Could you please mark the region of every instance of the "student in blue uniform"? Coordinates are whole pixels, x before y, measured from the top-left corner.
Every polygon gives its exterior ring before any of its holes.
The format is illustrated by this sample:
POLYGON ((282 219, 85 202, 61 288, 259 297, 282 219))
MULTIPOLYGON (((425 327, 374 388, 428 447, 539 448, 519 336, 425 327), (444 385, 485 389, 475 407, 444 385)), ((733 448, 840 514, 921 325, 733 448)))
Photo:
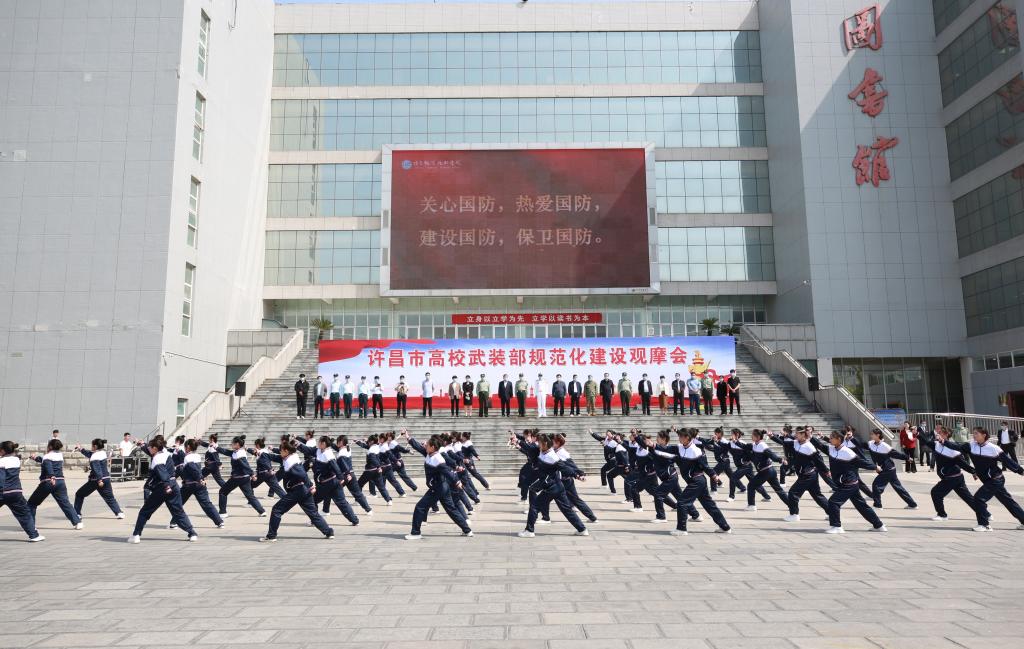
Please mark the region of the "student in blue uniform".
POLYGON ((531 499, 530 508, 526 524, 526 529, 518 533, 519 538, 533 538, 535 534, 534 529, 540 510, 546 507, 553 500, 568 522, 575 528, 577 536, 589 536, 589 532, 572 508, 565 491, 563 480, 565 476, 582 480, 586 478, 579 469, 560 460, 554 449, 551 437, 543 433, 537 439, 539 450, 536 474, 534 483, 538 492, 537 496, 531 499))
POLYGON ((793 437, 791 456, 795 481, 787 494, 786 500, 790 513, 782 519, 787 522, 796 522, 800 520, 799 507, 799 501, 804 493, 810 493, 813 500, 827 514, 829 510, 828 501, 822 493, 819 482, 819 476, 827 478, 831 475, 828 467, 814 445, 810 443, 810 437, 808 431, 801 428, 797 428, 793 437))
POLYGON ((767 482, 772 488, 783 503, 788 506, 787 495, 780 483, 775 469, 772 464, 773 461, 782 463, 784 461, 776 455, 764 441, 765 431, 754 429, 751 434, 752 442, 750 453, 753 476, 750 481, 747 493, 747 499, 748 505, 745 511, 757 511, 754 501, 756 491, 763 491, 763 484, 767 482))
POLYGON ((889 483, 906 504, 907 509, 917 509, 917 505, 913 498, 902 484, 897 474, 897 469, 894 459, 904 460, 908 457, 904 453, 893 448, 883 440, 883 432, 876 428, 871 431, 867 449, 876 467, 877 475, 871 486, 873 506, 878 509, 883 508, 881 496, 889 483))
POLYGON ((414 481, 409 475, 404 461, 402 455, 410 453, 410 449, 402 445, 396 440, 396 436, 394 431, 388 432, 389 447, 392 457, 394 472, 414 493, 418 488, 414 481))
MULTIPOLYGON (((575 484, 576 478, 569 476, 563 476, 563 483, 569 503, 594 525, 599 521, 593 511, 585 501, 580 497, 575 484)), ((579 475, 583 473, 572 459, 570 454, 566 448, 566 436, 560 433, 553 436, 553 447, 560 461, 566 464, 574 473, 579 475)))
MULTIPOLYGON (((730 502, 734 500, 736 492, 745 493, 746 488, 742 483, 741 478, 736 477, 731 467, 730 442, 724 438, 724 428, 718 427, 713 432, 713 437, 703 443, 703 450, 712 454, 715 464, 712 468, 718 476, 725 475, 729 481, 729 495, 726 500, 730 502)), ((717 493, 718 489, 717 481, 711 481, 711 493, 717 493)))
POLYGON ((935 470, 939 480, 932 488, 930 494, 936 514, 931 520, 937 522, 944 522, 948 520, 948 515, 944 505, 944 499, 951 492, 956 493, 975 513, 977 520, 977 526, 983 528, 988 527, 988 517, 987 506, 981 512, 963 477, 964 471, 977 478, 975 468, 967 461, 963 451, 967 446, 952 442, 950 429, 937 424, 932 434, 922 433, 921 442, 930 448, 935 464, 935 470))
MULTIPOLYGON (((259 438, 254 441, 254 448, 245 450, 256 458, 255 481, 250 485, 253 492, 262 484, 267 484, 269 493, 277 497, 282 497, 286 494, 280 485, 273 464, 274 460, 280 462, 280 456, 267 449, 265 438, 259 438)), ((303 448, 309 448, 307 444, 303 448)))
POLYGON ((602 444, 603 453, 605 462, 600 471, 601 479, 601 485, 608 487, 611 493, 616 493, 614 480, 608 480, 608 473, 616 468, 615 451, 616 444, 614 443, 612 430, 608 430, 602 435, 596 433, 592 430, 587 430, 591 437, 602 444))
MULTIPOLYGON (((339 434, 331 448, 334 452, 341 474, 340 480, 343 487, 348 489, 353 498, 368 516, 373 516, 373 511, 364 494, 355 475, 347 436, 339 434)), ((330 515, 330 499, 323 499, 323 513, 330 515)))
POLYGON ((462 432, 462 440, 463 450, 467 460, 466 469, 487 491, 490 491, 489 483, 476 467, 476 461, 481 458, 473 445, 471 438, 471 432, 462 432))
POLYGON ((345 475, 337 462, 335 453, 331 447, 333 442, 329 436, 321 436, 317 442, 317 447, 312 451, 305 445, 298 446, 298 450, 307 458, 312 458, 313 481, 316 487, 316 493, 314 497, 314 503, 333 501, 346 519, 354 526, 359 524, 359 520, 345 497, 341 481, 345 475))
MULTIPOLYGON (((255 496, 252 487, 254 473, 248 462, 244 434, 232 439, 231 450, 216 448, 218 453, 231 458, 231 475, 220 490, 218 499, 219 513, 222 518, 227 518, 227 503, 228 495, 236 488, 241 490, 248 503, 257 513, 261 518, 266 516, 265 510, 255 496)), ((203 446, 208 447, 208 443, 200 442, 203 446)))
POLYGON ((844 530, 841 522, 840 509, 847 500, 851 500, 857 510, 872 526, 875 531, 884 532, 888 530, 874 511, 864 499, 860 491, 859 469, 875 469, 873 464, 845 443, 845 436, 838 431, 832 431, 829 440, 829 461, 830 471, 836 484, 836 488, 829 500, 829 528, 825 531, 830 534, 843 534, 844 530))
POLYGON ((183 449, 186 453, 181 464, 176 467, 177 474, 181 481, 180 493, 183 508, 190 498, 194 496, 202 510, 217 528, 224 528, 224 522, 211 500, 204 478, 206 467, 204 457, 198 454, 199 443, 195 438, 184 441, 183 449))
POLYGON ((452 496, 452 490, 460 490, 462 485, 455 473, 442 456, 440 450, 444 443, 438 435, 431 436, 424 445, 408 435, 407 430, 401 433, 412 448, 424 456, 424 465, 427 489, 415 506, 410 533, 405 536, 406 540, 422 540, 421 528, 427 518, 429 510, 439 503, 449 517, 459 528, 465 537, 472 537, 473 533, 466 518, 456 506, 452 496))
MULTIPOLYGON (((358 486, 361 488, 368 483, 372 484, 384 499, 387 507, 392 506, 392 499, 386 488, 384 480, 384 470, 380 453, 379 435, 373 434, 364 442, 356 440, 355 443, 366 450, 364 470, 358 479, 358 486)), ((371 494, 375 491, 371 487, 371 494)))
MULTIPOLYGON (((730 479, 730 495, 727 500, 731 502, 734 497, 733 487, 734 481, 738 488, 742 484, 742 479, 747 477, 748 481, 753 481, 752 447, 753 445, 742 440, 743 433, 740 429, 732 429, 729 449, 735 468, 732 473, 734 480, 730 479)), ((762 500, 768 502, 770 498, 762 485, 757 491, 762 495, 762 500)), ((748 503, 751 497, 748 485, 748 503)))
POLYGON ((86 450, 80 447, 75 448, 89 460, 89 472, 87 482, 78 489, 75 495, 74 508, 79 517, 83 518, 82 509, 85 499, 94 492, 98 492, 117 519, 124 519, 125 516, 113 493, 108 463, 108 457, 105 448, 106 440, 97 438, 92 440, 90 450, 86 450))
POLYGON ((20 479, 21 459, 17 452, 18 444, 11 441, 2 441, 0 445, 0 508, 5 506, 9 508, 17 521, 27 535, 30 542, 38 542, 46 540, 36 529, 34 517, 30 508, 24 497, 20 479))
MULTIPOLYGON (((651 452, 650 446, 645 442, 645 446, 648 451, 658 483, 654 493, 656 517, 650 521, 656 524, 667 523, 666 507, 676 510, 678 506, 678 500, 683 495, 678 480, 678 473, 674 456, 670 457, 666 454, 659 454, 651 452)), ((667 446, 670 442, 670 430, 661 430, 657 436, 657 445, 667 446)), ((687 513, 694 522, 700 521, 700 516, 693 504, 687 509, 687 513)))
POLYGON ((214 434, 210 434, 208 444, 204 456, 203 478, 210 476, 219 487, 225 486, 225 481, 220 472, 221 463, 220 454, 217 450, 218 435, 214 434))
POLYGON ((970 457, 977 471, 977 476, 982 482, 982 486, 975 492, 974 497, 979 515, 985 517, 984 525, 979 525, 983 530, 976 527, 974 531, 990 531, 990 517, 987 504, 994 496, 1018 522, 1017 530, 1024 530, 1024 510, 1006 490, 1003 472, 1007 471, 1024 475, 1024 469, 1005 451, 989 439, 989 431, 980 427, 975 427, 972 432, 973 438, 969 444, 970 457))
POLYGON ((80 517, 69 500, 63 469, 64 459, 62 452, 63 444, 59 439, 54 438, 48 441, 46 454, 42 456, 34 456, 34 460, 42 465, 38 485, 28 500, 28 504, 32 513, 33 519, 35 519, 38 506, 51 494, 59 507, 74 529, 79 530, 83 529, 83 524, 80 517))
POLYGON ((659 435, 659 444, 654 444, 653 440, 646 440, 649 449, 659 456, 674 461, 686 486, 676 496, 677 527, 671 531, 671 535, 687 535, 687 514, 695 502, 699 502, 717 525, 716 532, 731 533, 731 527, 709 493, 705 474, 709 480, 721 481, 708 463, 703 450, 694 443, 695 433, 689 429, 682 429, 677 432, 678 444, 668 444, 668 433, 664 432, 659 435))
POLYGON ((276 542, 279 527, 284 514, 298 504, 311 522, 327 539, 334 539, 334 531, 317 511, 314 499, 316 488, 311 482, 306 471, 303 467, 303 456, 297 452, 297 446, 294 441, 286 440, 280 446, 281 465, 284 470, 282 483, 286 494, 273 506, 267 534, 259 539, 260 542, 276 542))
MULTIPOLYGON (((541 483, 537 480, 539 473, 539 457, 541 450, 538 441, 539 429, 526 429, 521 433, 513 433, 510 429, 509 446, 518 450, 526 456, 527 461, 520 471, 520 487, 521 493, 526 493, 526 507, 523 511, 524 514, 529 514, 535 503, 541 483)), ((549 512, 548 508, 541 508, 539 512, 541 517, 541 524, 550 524, 549 512)))
POLYGON ((162 505, 166 505, 172 517, 172 524, 186 532, 189 541, 194 542, 199 539, 189 519, 183 508, 180 490, 175 477, 175 467, 171 452, 166 449, 166 443, 162 435, 158 435, 146 444, 145 450, 151 455, 150 468, 146 483, 149 492, 142 507, 139 512, 133 532, 127 542, 136 544, 141 542, 141 536, 146 524, 154 512, 162 505))

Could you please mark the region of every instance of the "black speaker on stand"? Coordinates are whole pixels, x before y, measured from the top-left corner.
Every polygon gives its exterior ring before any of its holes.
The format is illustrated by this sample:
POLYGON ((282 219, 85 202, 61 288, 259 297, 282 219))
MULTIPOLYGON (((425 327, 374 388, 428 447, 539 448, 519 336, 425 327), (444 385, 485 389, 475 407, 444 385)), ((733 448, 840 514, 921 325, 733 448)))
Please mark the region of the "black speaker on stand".
MULTIPOLYGON (((245 381, 237 381, 234 386, 234 396, 240 398, 246 396, 247 390, 247 385, 245 381)), ((234 413, 233 418, 249 415, 240 406, 237 411, 234 413)))
POLYGON ((812 398, 812 404, 816 412, 817 411, 816 396, 816 392, 820 390, 819 380, 817 376, 809 376, 807 379, 808 389, 811 394, 812 398))

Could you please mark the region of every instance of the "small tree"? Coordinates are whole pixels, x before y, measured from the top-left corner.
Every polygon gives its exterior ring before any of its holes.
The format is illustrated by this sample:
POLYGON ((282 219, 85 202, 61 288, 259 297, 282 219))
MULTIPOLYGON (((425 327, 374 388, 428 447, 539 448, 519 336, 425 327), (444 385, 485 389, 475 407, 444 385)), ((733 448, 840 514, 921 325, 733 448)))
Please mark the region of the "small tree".
POLYGON ((333 322, 329 319, 318 318, 311 320, 310 324, 318 329, 318 336, 317 341, 318 343, 324 338, 324 333, 333 329, 333 322))
POLYGON ((732 324, 730 325, 724 325, 720 327, 720 332, 725 335, 736 336, 740 335, 741 331, 741 325, 732 324))
POLYGON ((701 321, 700 325, 701 329, 705 331, 707 336, 712 336, 719 327, 718 322, 718 318, 708 318, 701 321))

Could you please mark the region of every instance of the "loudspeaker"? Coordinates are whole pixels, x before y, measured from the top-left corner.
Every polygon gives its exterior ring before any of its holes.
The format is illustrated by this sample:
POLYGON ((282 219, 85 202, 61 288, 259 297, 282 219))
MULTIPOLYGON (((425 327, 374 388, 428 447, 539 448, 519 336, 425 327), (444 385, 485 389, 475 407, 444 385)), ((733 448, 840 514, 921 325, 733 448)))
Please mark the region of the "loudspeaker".
POLYGON ((812 392, 819 391, 819 380, 817 376, 811 376, 807 378, 808 382, 808 390, 812 392))
POLYGON ((238 397, 246 396, 246 382, 242 381, 235 382, 234 391, 234 395, 238 397))

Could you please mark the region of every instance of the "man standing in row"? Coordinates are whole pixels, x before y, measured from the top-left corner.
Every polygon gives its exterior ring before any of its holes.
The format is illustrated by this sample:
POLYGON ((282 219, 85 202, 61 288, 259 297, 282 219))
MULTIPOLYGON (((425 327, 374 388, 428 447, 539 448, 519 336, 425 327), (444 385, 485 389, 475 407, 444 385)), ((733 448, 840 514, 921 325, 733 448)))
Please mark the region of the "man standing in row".
POLYGON ((729 414, 733 414, 733 407, 735 404, 736 413, 741 415, 740 402, 740 381, 735 369, 732 369, 727 380, 729 403, 729 414))
POLYGON ((676 373, 673 381, 671 385, 673 396, 673 415, 685 413, 685 406, 683 402, 683 394, 685 386, 685 382, 681 378, 679 373, 676 373))
POLYGON ((633 390, 631 381, 624 371, 621 378, 618 383, 618 390, 622 412, 622 415, 625 416, 630 414, 631 399, 633 390))
POLYGON ((605 373, 603 379, 600 384, 600 391, 602 398, 603 414, 611 416, 611 409, 612 401, 615 389, 615 384, 610 378, 608 373, 605 373))
POLYGON ((406 418, 407 414, 408 385, 406 384, 404 374, 399 379, 399 383, 395 386, 396 396, 396 418, 399 417, 406 418))
POLYGON ((701 398, 703 402, 704 410, 705 415, 713 415, 713 402, 715 385, 710 373, 705 372, 701 380, 701 398))
POLYGON ((342 383, 337 372, 333 376, 330 389, 331 418, 338 418, 339 414, 339 407, 342 387, 342 383))
POLYGON ((598 392, 598 384, 593 379, 592 375, 588 375, 587 380, 583 388, 588 416, 595 416, 596 412, 596 399, 598 392))
POLYGON ((699 416, 701 413, 701 393, 702 385, 700 380, 696 377, 695 373, 691 372, 690 377, 686 382, 689 399, 689 414, 693 415, 695 414, 699 416))
POLYGON ((568 392, 570 399, 570 417, 578 417, 580 414, 580 399, 582 392, 582 386, 578 380, 577 375, 574 374, 568 385, 568 392))
POLYGON ((296 395, 297 411, 297 419, 304 419, 305 417, 306 408, 309 385, 304 373, 299 375, 299 377, 294 386, 294 390, 296 395))
POLYGON ((380 418, 384 418, 383 395, 383 389, 380 381, 379 376, 375 376, 373 386, 371 390, 371 396, 372 400, 371 407, 373 413, 373 417, 377 418, 379 408, 380 418))
POLYGON ((474 384, 470 376, 466 375, 462 385, 463 405, 468 417, 471 416, 474 388, 474 384))
POLYGON ((356 390, 355 384, 351 380, 350 375, 346 375, 343 390, 343 398, 344 414, 346 418, 350 418, 353 410, 353 400, 356 390))
POLYGON ((359 418, 368 418, 368 413, 369 397, 372 387, 368 382, 366 376, 361 376, 358 390, 359 418))
POLYGON ((716 385, 715 389, 716 391, 716 396, 719 401, 720 409, 720 415, 725 415, 727 406, 728 396, 728 386, 726 381, 723 377, 716 385))
POLYGON ((462 389, 462 385, 458 380, 457 376, 453 376, 448 388, 450 403, 450 413, 452 417, 460 417, 460 406, 463 394, 462 389))
POLYGON ((528 383, 525 379, 523 374, 521 373, 515 385, 515 392, 518 404, 518 413, 519 417, 525 417, 526 407, 526 402, 529 389, 528 383))
POLYGON ((434 390, 434 386, 430 377, 430 373, 426 373, 421 386, 422 388, 422 397, 423 401, 422 412, 422 417, 432 417, 432 401, 434 390))
POLYGON ((651 415, 651 401, 653 393, 653 386, 646 373, 643 373, 638 385, 638 391, 640 395, 641 401, 642 415, 651 415))
POLYGON ((498 386, 498 392, 501 408, 501 414, 506 417, 511 415, 511 399, 514 391, 513 384, 508 379, 507 374, 503 374, 498 386))
POLYGON ((565 399, 567 392, 567 387, 560 374, 556 374, 556 379, 551 388, 553 400, 553 412, 554 416, 564 416, 564 409, 565 399))
POLYGON ((325 402, 329 397, 329 387, 324 380, 322 376, 318 376, 316 385, 314 387, 314 419, 319 418, 324 418, 325 408, 325 402))
POLYGON ((490 387, 489 382, 484 374, 481 374, 478 382, 476 388, 478 399, 478 417, 489 417, 490 395, 490 387))
POLYGON ((546 400, 549 389, 548 383, 544 380, 542 374, 538 374, 538 378, 535 384, 535 395, 537 402, 537 417, 546 417, 546 400))

